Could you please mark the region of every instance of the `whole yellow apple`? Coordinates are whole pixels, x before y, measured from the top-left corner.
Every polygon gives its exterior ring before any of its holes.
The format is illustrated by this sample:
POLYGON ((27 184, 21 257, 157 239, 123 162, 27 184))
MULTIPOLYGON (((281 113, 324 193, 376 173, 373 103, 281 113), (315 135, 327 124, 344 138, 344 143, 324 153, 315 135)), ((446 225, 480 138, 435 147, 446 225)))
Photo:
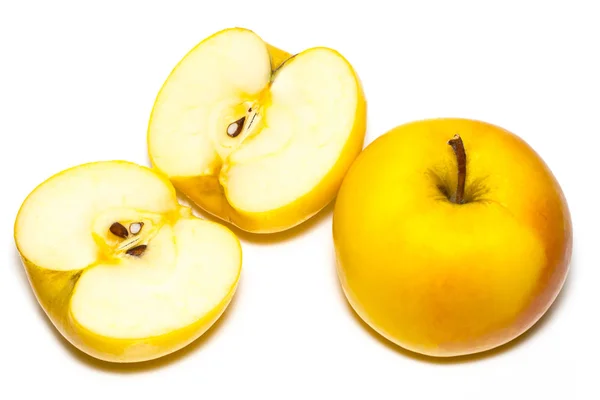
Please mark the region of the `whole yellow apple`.
POLYGON ((432 119, 402 125, 379 137, 360 154, 343 180, 336 202, 333 220, 333 235, 338 263, 337 269, 342 288, 349 302, 360 317, 378 333, 403 348, 426 355, 443 357, 465 355, 488 350, 508 342, 529 329, 548 309, 560 291, 567 275, 572 251, 572 226, 567 203, 558 182, 540 156, 520 138, 504 129, 485 122, 463 119, 432 119))

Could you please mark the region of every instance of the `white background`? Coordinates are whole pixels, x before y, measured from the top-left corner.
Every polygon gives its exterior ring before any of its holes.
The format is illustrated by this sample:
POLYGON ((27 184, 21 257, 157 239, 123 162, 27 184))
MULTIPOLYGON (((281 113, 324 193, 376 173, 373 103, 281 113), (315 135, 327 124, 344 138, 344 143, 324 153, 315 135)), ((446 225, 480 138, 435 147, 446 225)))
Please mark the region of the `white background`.
POLYGON ((598 379, 600 348, 600 206, 600 55, 600 14, 592 1, 405 2, 364 0, 359 2, 207 1, 150 3, 29 1, 2 1, 0 12, 1 247, 0 284, 0 398, 8 400, 24 398, 65 399, 219 399, 374 398, 417 399, 599 399, 598 379), (156 94, 171 69, 190 48, 211 33, 233 25, 250 28, 271 43, 292 53, 317 45, 333 47, 349 58, 363 81, 369 105, 367 143, 398 124, 421 118, 451 116, 482 119, 512 130, 532 145, 551 167, 566 193, 574 223, 574 252, 571 272, 564 290, 547 316, 524 336, 495 352, 445 363, 418 357, 388 344, 360 323, 346 304, 335 275, 331 233, 331 207, 296 230, 262 239, 240 233, 244 254, 243 278, 234 301, 220 322, 192 346, 162 360, 137 367, 113 366, 95 361, 70 347, 53 329, 34 300, 16 253, 12 236, 14 217, 25 196, 39 183, 64 168, 95 160, 125 159, 148 165, 145 143, 147 121, 156 94))

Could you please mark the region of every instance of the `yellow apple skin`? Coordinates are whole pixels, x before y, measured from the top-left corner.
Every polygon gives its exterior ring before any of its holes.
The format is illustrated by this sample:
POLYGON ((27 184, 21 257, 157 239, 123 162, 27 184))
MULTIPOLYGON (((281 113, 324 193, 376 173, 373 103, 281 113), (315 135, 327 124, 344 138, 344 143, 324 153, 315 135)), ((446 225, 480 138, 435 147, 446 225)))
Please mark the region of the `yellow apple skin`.
MULTIPOLYGON (((101 336, 80 325, 71 314, 71 302, 78 279, 84 270, 64 271, 49 270, 41 268, 25 258, 18 245, 15 232, 15 240, 20 257, 31 286, 39 304, 57 330, 74 346, 83 352, 100 360, 117 363, 130 363, 147 361, 162 357, 183 348, 201 336, 217 321, 227 308, 236 292, 241 273, 241 263, 238 269, 238 274, 228 293, 221 302, 202 318, 187 326, 167 334, 148 338, 120 339, 101 336)), ((189 209, 180 209, 174 216, 173 224, 176 218, 194 218, 189 209)), ((236 236, 230 231, 238 245, 238 252, 242 252, 241 245, 236 236)), ((170 185, 169 181, 163 177, 165 184, 170 185)))
MULTIPOLYGON (((253 213, 241 211, 231 206, 219 181, 217 176, 169 177, 172 183, 187 198, 210 214, 228 222, 247 232, 262 234, 274 233, 290 229, 306 221, 316 214, 333 200, 344 176, 351 164, 361 151, 363 147, 366 128, 366 120, 367 106, 363 88, 359 79, 355 74, 359 100, 357 104, 355 123, 349 138, 336 164, 314 189, 292 203, 278 209, 269 212, 253 213)), ((285 51, 266 43, 271 60, 271 67, 273 71, 277 70, 282 64, 293 56, 285 51)), ((152 155, 148 153, 152 164, 156 165, 152 159, 152 155)))
POLYGON ((540 156, 519 137, 499 127, 483 122, 464 119, 434 119, 414 122, 397 127, 375 140, 361 153, 346 175, 339 191, 333 216, 333 236, 337 258, 337 271, 342 288, 349 302, 358 315, 379 334, 403 348, 429 356, 445 357, 465 355, 489 350, 512 340, 530 328, 549 308, 561 289, 568 272, 572 249, 572 225, 567 203, 558 182, 540 156), (461 136, 467 153, 466 204, 454 204, 439 188, 450 194, 457 192, 457 161, 452 149, 447 143, 456 133, 461 136))

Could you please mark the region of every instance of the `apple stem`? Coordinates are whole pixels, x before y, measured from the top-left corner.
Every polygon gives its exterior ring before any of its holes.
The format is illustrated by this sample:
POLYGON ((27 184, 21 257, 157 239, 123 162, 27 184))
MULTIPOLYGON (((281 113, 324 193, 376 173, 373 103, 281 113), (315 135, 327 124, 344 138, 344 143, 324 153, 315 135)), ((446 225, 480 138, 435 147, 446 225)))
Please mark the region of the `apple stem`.
POLYGON ((466 154, 463 141, 460 135, 456 134, 448 143, 452 148, 455 154, 457 160, 458 172, 457 190, 454 198, 452 201, 457 204, 464 204, 464 195, 466 176, 466 154))

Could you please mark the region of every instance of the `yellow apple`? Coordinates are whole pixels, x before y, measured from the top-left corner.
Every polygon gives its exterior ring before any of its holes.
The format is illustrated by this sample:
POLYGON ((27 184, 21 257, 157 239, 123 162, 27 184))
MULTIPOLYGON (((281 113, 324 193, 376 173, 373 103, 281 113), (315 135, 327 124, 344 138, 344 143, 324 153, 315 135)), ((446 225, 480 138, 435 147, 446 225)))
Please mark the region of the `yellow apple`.
POLYGON ((572 226, 567 204, 558 182, 540 156, 519 137, 499 127, 483 122, 464 119, 433 119, 402 125, 379 137, 362 152, 344 178, 335 206, 333 221, 333 235, 338 262, 337 269, 342 288, 349 302, 359 316, 378 333, 403 348, 426 355, 445 357, 476 353, 502 345, 526 331, 546 312, 559 292, 567 275, 572 249, 572 226))
POLYGON ((35 188, 24 201, 17 216, 14 229, 15 241, 32 288, 41 306, 60 333, 77 348, 99 359, 116 362, 138 362, 160 357, 182 348, 203 334, 223 313, 235 292, 241 269, 241 246, 236 236, 224 226, 194 217, 189 208, 178 205, 175 190, 169 181, 151 169, 124 161, 103 161, 76 166, 54 175, 35 188))
POLYGON ((239 27, 221 31, 200 42, 177 65, 166 80, 155 101, 148 128, 148 150, 152 164, 169 178, 177 189, 205 211, 244 230, 256 233, 268 233, 286 230, 307 220, 334 199, 345 172, 363 147, 366 125, 366 104, 359 79, 349 62, 335 50, 323 47, 311 48, 293 56, 266 43, 254 32, 239 27))

